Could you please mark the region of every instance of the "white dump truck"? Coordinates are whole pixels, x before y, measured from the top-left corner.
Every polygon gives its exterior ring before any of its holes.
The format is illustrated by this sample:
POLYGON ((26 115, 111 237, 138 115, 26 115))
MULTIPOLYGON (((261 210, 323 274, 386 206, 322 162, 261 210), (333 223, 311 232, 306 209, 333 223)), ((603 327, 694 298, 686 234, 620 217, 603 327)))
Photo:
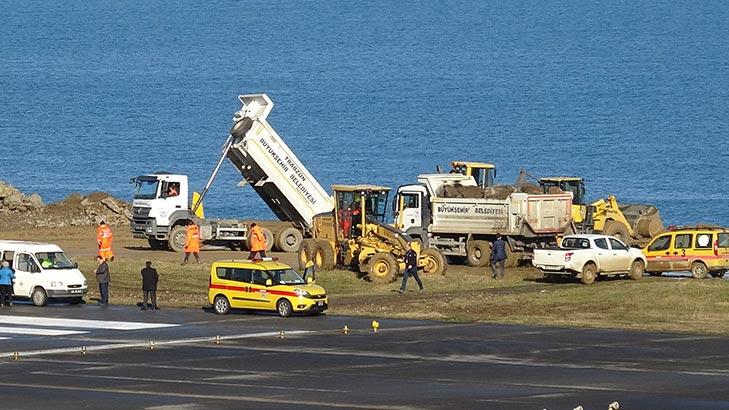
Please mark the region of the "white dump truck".
POLYGON ((552 194, 531 194, 519 192, 508 193, 503 199, 496 197, 469 197, 448 195, 448 191, 484 192, 473 176, 453 172, 448 174, 424 174, 417 176, 418 183, 399 187, 395 204, 395 226, 413 237, 422 241, 425 247, 438 249, 452 260, 465 259, 470 266, 486 266, 490 260, 490 245, 499 233, 507 243, 507 266, 515 266, 521 258, 529 258, 533 249, 556 244, 557 236, 574 232, 571 220, 571 206, 572 194, 568 192, 552 194))
POLYGON ((280 251, 297 251, 304 236, 308 234, 314 215, 334 210, 333 200, 303 165, 266 120, 274 104, 266 94, 239 95, 243 107, 234 114, 234 126, 222 150, 222 154, 201 195, 191 195, 186 175, 162 173, 139 176, 132 180, 136 185, 133 207, 132 233, 134 237, 147 239, 152 248, 180 251, 184 248, 185 226, 190 219, 200 226, 202 243, 229 245, 233 247, 246 242, 248 223, 243 220, 219 220, 205 219, 201 211, 201 204, 225 159, 230 161, 280 220, 290 222, 294 225, 279 232, 274 236, 269 230, 263 229, 269 250, 274 244, 280 251))

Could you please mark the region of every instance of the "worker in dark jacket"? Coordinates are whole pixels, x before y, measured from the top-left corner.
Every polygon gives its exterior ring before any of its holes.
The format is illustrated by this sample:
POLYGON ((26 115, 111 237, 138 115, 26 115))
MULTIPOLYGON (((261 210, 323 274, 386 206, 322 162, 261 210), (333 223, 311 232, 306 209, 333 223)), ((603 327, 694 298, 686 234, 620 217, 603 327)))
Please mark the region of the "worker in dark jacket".
POLYGON ((96 258, 98 265, 95 274, 97 281, 99 285, 100 299, 98 303, 102 305, 108 305, 109 289, 110 277, 110 273, 108 265, 105 259, 100 255, 96 258))
POLYGON ((159 310, 159 307, 157 306, 156 291, 158 280, 158 273, 152 266, 152 261, 146 261, 146 267, 141 270, 142 281, 143 299, 141 310, 147 310, 148 306, 147 302, 149 297, 151 300, 152 305, 150 309, 159 310))
POLYGON ((424 291, 424 287, 418 275, 417 270, 417 254, 413 248, 413 242, 409 242, 409 248, 404 257, 405 261, 405 271, 403 276, 403 280, 400 288, 398 292, 402 295, 406 290, 407 282, 409 276, 413 276, 419 286, 419 291, 422 292, 424 291))
POLYGON ((504 268, 506 257, 506 242, 502 239, 501 235, 497 233, 497 237, 495 241, 491 244, 491 258, 492 278, 498 279, 502 279, 504 276, 504 268))

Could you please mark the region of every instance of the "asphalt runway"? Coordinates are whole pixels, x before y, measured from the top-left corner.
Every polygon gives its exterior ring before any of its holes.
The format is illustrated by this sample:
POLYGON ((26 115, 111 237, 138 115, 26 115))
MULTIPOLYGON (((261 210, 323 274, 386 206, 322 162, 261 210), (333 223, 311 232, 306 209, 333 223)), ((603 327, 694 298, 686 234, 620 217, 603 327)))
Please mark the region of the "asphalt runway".
POLYGON ((572 409, 581 404, 586 409, 605 409, 616 400, 622 409, 729 409, 729 355, 726 351, 729 339, 719 337, 635 332, 390 320, 380 320, 378 332, 371 330, 371 319, 327 316, 282 318, 263 314, 237 313, 221 316, 202 310, 167 309, 143 312, 132 307, 87 305, 38 307, 20 304, 0 311, 0 407, 16 409, 52 408, 57 409, 99 408, 198 409, 362 408, 385 409, 572 409), (351 330, 345 335, 342 330, 345 325, 351 330))

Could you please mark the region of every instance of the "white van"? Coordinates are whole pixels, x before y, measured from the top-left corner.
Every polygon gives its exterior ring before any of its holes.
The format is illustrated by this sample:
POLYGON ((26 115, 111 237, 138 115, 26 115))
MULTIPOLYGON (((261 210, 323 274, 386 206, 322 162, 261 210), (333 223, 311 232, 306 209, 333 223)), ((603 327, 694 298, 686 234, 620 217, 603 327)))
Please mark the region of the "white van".
POLYGON ((0 240, 0 260, 9 262, 15 272, 14 295, 18 297, 27 297, 37 306, 45 306, 50 298, 68 299, 72 304, 80 303, 88 291, 87 282, 77 265, 68 259, 61 248, 53 244, 34 242, 0 240))

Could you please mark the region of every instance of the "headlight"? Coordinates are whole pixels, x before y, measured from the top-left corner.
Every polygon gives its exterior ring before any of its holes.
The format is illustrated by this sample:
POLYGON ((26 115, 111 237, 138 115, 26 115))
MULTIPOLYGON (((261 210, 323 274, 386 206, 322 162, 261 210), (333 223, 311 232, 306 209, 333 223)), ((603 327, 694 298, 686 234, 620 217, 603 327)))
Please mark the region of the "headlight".
POLYGON ((50 285, 51 288, 64 287, 64 284, 61 282, 52 281, 51 280, 50 285))
POLYGON ((85 278, 83 282, 83 287, 87 287, 87 281, 85 278))
POLYGON ((310 296, 308 291, 301 289, 295 289, 295 294, 300 297, 306 297, 310 296))

